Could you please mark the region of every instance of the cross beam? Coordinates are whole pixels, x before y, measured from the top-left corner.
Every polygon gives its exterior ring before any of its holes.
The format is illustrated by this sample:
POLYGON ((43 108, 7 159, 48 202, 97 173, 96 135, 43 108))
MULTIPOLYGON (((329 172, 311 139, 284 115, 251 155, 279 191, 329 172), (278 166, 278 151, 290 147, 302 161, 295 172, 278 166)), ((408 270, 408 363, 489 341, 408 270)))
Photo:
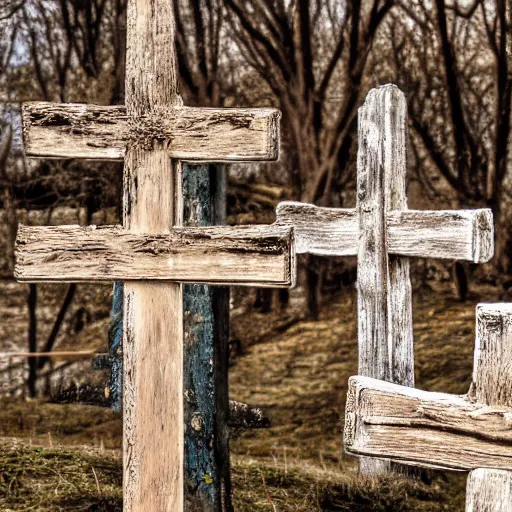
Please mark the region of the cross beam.
POLYGON ((166 140, 165 148, 169 157, 182 160, 215 162, 256 161, 277 160, 279 152, 279 129, 280 111, 270 108, 205 108, 176 106, 163 114, 143 113, 137 117, 136 122, 131 121, 124 106, 103 106, 84 104, 62 104, 46 102, 26 102, 22 108, 23 132, 27 156, 50 158, 82 158, 104 160, 122 160, 130 143, 139 140, 166 140))
MULTIPOLYGON (((461 260, 482 263, 489 261, 493 255, 493 240, 494 232, 492 211, 488 209, 476 209, 474 210, 401 210, 389 211, 386 216, 387 242, 387 250, 389 254, 405 257, 416 257, 461 260)), ((296 248, 297 254, 307 253, 325 256, 357 256, 359 247, 359 219, 357 209, 328 208, 297 202, 281 202, 276 209, 276 225, 293 226, 295 230, 296 248)))
POLYGON ((345 417, 344 443, 346 451, 352 454, 384 458, 425 467, 467 471, 474 471, 468 481, 467 510, 477 512, 492 510, 496 512, 510 512, 512 480, 512 304, 480 304, 477 308, 477 334, 474 359, 473 382, 467 395, 461 396, 423 391, 360 376, 350 378, 345 417), (497 506, 489 508, 486 499, 497 506))
POLYGON ((130 280, 154 280, 223 285, 232 285, 286 287, 292 286, 295 272, 293 231, 291 227, 259 226, 228 226, 181 228, 172 228, 170 234, 138 234, 125 230, 120 226, 54 226, 34 227, 19 225, 16 243, 16 257, 15 276, 18 281, 25 282, 57 281, 64 282, 76 282, 130 280))
MULTIPOLYGON (((277 209, 277 225, 294 226, 298 252, 328 256, 357 256, 359 374, 413 387, 414 375, 412 297, 408 257, 425 257, 457 259, 479 262, 489 261, 493 254, 493 230, 492 213, 489 209, 450 211, 408 211, 406 190, 407 172, 406 160, 407 146, 407 106, 404 94, 395 85, 387 85, 370 91, 363 106, 359 110, 357 173, 357 206, 353 209, 320 208, 313 205, 290 202, 281 203, 277 209)), ((388 465, 375 460, 369 461, 362 458, 361 471, 367 473, 381 473, 389 470, 388 465)))

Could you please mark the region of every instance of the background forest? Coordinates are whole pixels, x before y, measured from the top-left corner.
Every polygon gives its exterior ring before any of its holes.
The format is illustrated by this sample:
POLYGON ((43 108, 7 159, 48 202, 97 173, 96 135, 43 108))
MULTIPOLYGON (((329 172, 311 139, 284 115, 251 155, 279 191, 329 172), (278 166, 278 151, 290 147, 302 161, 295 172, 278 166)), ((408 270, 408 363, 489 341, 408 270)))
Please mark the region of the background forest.
MULTIPOLYGON (((231 165, 228 171, 228 220, 229 224, 271 223, 277 202, 288 199, 335 207, 355 205, 357 133, 357 112, 370 88, 393 81, 406 94, 409 112, 409 208, 426 209, 490 207, 496 222, 496 257, 483 266, 420 259, 413 262, 418 386, 430 389, 464 393, 470 377, 474 334, 474 306, 478 300, 510 300, 512 293, 512 189, 510 153, 512 71, 512 5, 502 0, 168 0, 177 20, 177 42, 182 94, 188 106, 274 106, 282 111, 282 156, 276 164, 231 165)), ((230 384, 232 396, 263 408, 272 420, 272 428, 244 433, 232 441, 235 503, 239 510, 463 510, 463 483, 452 475, 432 474, 424 482, 362 481, 355 478, 355 462, 341 454, 340 432, 347 377, 357 372, 355 309, 356 260, 309 256, 301 258, 299 286, 288 294, 264 290, 232 291, 230 384)), ((13 253, 17 224, 119 223, 123 164, 66 160, 28 160, 24 157, 20 115, 20 102, 35 100, 122 105, 124 98, 126 0, 0 0, 0 249, 1 295, 0 350, 40 352, 75 350, 106 351, 112 288, 83 285, 20 285, 13 281, 13 253)), ((19 358, 0 360, 3 411, 0 432, 0 486, 0 510, 118 510, 120 505, 120 417, 106 408, 48 403, 69 401, 66 394, 75 382, 102 390, 105 374, 90 372, 90 361, 19 358), (33 503, 34 490, 55 471, 65 480, 52 497, 33 503), (19 443, 20 437, 45 447, 41 453, 19 443), (88 450, 77 451, 69 446, 89 444, 88 450), (53 442, 62 447, 52 456, 53 442), (68 470, 60 470, 64 456, 68 470), (20 396, 38 399, 26 403, 20 396)))

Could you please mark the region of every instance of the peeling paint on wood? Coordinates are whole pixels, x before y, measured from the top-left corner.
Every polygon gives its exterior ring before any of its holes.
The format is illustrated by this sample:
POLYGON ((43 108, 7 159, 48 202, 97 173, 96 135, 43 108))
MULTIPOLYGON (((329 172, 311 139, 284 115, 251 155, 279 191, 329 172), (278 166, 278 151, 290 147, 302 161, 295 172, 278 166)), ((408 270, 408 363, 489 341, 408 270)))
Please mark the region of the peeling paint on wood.
POLYGON ((122 331, 123 320, 124 286, 121 281, 116 281, 113 287, 113 302, 110 315, 109 336, 109 347, 110 375, 108 387, 108 397, 113 410, 119 412, 122 410, 122 385, 123 363, 123 351, 122 347, 123 329, 122 331))
MULTIPOLYGON (((185 454, 185 512, 229 512, 233 510, 231 499, 231 484, 229 458, 228 413, 228 386, 229 288, 196 284, 184 286, 184 329, 185 335, 184 358, 185 454)), ((184 226, 206 226, 226 223, 225 205, 226 189, 225 169, 218 165, 184 165, 183 174, 184 226)))

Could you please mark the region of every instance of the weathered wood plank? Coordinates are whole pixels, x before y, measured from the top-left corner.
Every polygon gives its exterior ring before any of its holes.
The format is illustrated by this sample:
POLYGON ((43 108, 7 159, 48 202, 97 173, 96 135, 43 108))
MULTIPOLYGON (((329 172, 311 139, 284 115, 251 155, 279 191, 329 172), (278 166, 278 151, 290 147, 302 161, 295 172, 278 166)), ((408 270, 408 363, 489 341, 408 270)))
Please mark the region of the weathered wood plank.
POLYGON ((440 211, 422 211, 412 210, 399 212, 397 211, 388 213, 388 249, 390 253, 404 256, 438 258, 471 261, 475 263, 484 263, 490 261, 494 254, 494 228, 492 211, 488 209, 476 209, 474 210, 440 211))
POLYGON ((371 90, 363 106, 359 110, 359 143, 357 161, 357 210, 359 222, 358 267, 357 283, 358 291, 358 320, 359 374, 391 381, 390 353, 392 348, 388 344, 388 306, 389 288, 388 261, 386 239, 386 220, 384 190, 386 182, 383 161, 385 156, 381 128, 378 123, 382 123, 385 113, 381 108, 377 90, 371 90))
POLYGON ((411 463, 420 466, 459 470, 470 470, 483 467, 512 469, 512 408, 492 407, 476 403, 462 396, 428 392, 364 377, 350 377, 346 408, 344 440, 347 451, 354 454, 367 455, 411 463))
POLYGON ((471 398, 482 404, 508 407, 512 407, 512 303, 484 303, 478 305, 476 309, 476 337, 474 358, 473 381, 469 394, 471 398))
MULTIPOLYGON (((403 94, 396 86, 389 85, 371 91, 359 113, 359 133, 357 199, 357 209, 359 221, 358 268, 358 322, 359 374, 410 386, 414 385, 414 361, 412 335, 412 299, 408 260, 388 255, 387 212, 396 209, 407 210, 406 185, 406 154, 407 138, 406 125, 407 105, 403 94)), ((361 459, 360 471, 367 474, 387 472, 390 468, 386 462, 367 459, 361 459)))
POLYGON ((306 253, 329 256, 356 256, 358 251, 359 221, 356 209, 327 208, 305 203, 290 201, 285 201, 278 204, 276 211, 276 224, 283 226, 292 226, 295 232, 296 250, 297 255, 306 253))
MULTIPOLYGON (((391 345, 391 353, 389 358, 391 381, 408 386, 414 386, 414 362, 413 339, 412 296, 409 262, 408 258, 399 257, 395 255, 389 255, 389 239, 393 237, 387 230, 387 212, 397 210, 402 214, 407 211, 407 171, 406 158, 408 138, 407 131, 407 106, 405 96, 396 86, 389 85, 379 90, 383 119, 384 139, 382 143, 384 176, 385 246, 388 256, 388 272, 389 276, 388 301, 388 339, 387 343, 391 345)), ((398 236, 398 241, 402 240, 403 236, 398 236)))
POLYGON ((123 160, 128 143, 153 140, 165 140, 168 153, 171 158, 194 161, 255 161, 277 160, 279 155, 279 131, 280 111, 270 108, 202 108, 178 106, 157 114, 153 112, 139 115, 135 123, 130 123, 125 106, 103 106, 83 104, 58 104, 46 102, 30 102, 22 104, 23 130, 26 152, 29 156, 49 158, 78 158, 123 160))
MULTIPOLYGON (((439 393, 431 393, 365 377, 352 377, 349 382, 346 410, 344 440, 347 451, 357 454, 381 457, 427 467, 461 470, 473 470, 479 468, 491 468, 511 471, 512 464, 512 304, 480 304, 477 308, 477 336, 472 387, 466 397, 439 393)), ((507 480, 503 480, 503 490, 495 489, 498 495, 506 495, 508 491, 507 480)), ((481 477, 472 481, 475 485, 482 482, 481 477)), ((476 493, 471 489, 467 494, 472 496, 476 493)))
MULTIPOLYGON (((184 350, 185 465, 186 478, 185 497, 185 512, 232 512, 228 422, 230 409, 236 406, 229 402, 228 375, 229 351, 229 288, 193 284, 184 286, 185 345, 184 350)), ((226 170, 224 165, 188 165, 183 165, 184 226, 197 226, 221 225, 226 223, 226 170)))
MULTIPOLYGON (((183 436, 183 319, 182 288, 180 284, 126 281, 124 287, 123 367, 123 420, 124 510, 128 512, 159 511, 183 511, 183 436)), ((137 192, 128 204, 129 220, 124 222, 131 231, 158 231, 158 224, 162 225, 160 231, 170 231, 174 217, 169 209, 170 198, 175 194, 174 183, 175 171, 164 149, 149 151, 130 149, 124 169, 137 184, 137 192), (168 213, 159 217, 160 212, 168 213)))
POLYGON ((481 469, 472 470, 469 475, 467 484, 466 507, 466 512, 512 512, 512 472, 494 469, 481 469))
MULTIPOLYGON (((453 211, 418 211, 414 210, 396 211, 389 211, 387 215, 388 253, 400 256, 465 260, 480 264, 488 261, 493 257, 494 237, 492 210, 488 209, 453 211)), ((330 256, 356 256, 358 251, 359 223, 356 210, 319 207, 314 205, 295 202, 283 202, 278 205, 276 212, 276 224, 286 226, 295 226, 296 254, 306 253, 330 256)))
MULTIPOLYGON (((183 326, 183 297, 181 285, 172 283, 147 283, 127 281, 124 287, 123 362, 123 512, 184 512, 184 499, 183 326)), ((161 116, 174 106, 181 106, 182 102, 178 94, 178 64, 174 46, 175 34, 175 21, 167 0, 128 0, 127 13, 126 101, 128 115, 134 127, 141 116, 161 116)), ((124 170, 124 201, 123 226, 132 233, 169 233, 173 226, 182 222, 181 165, 179 161, 169 159, 166 141, 154 140, 150 143, 135 139, 127 149, 124 170)))
MULTIPOLYGON (((480 304, 477 308, 477 333, 474 365, 473 380, 469 395, 473 399, 492 408, 502 411, 508 409, 509 443, 512 439, 510 434, 512 419, 512 304, 501 304, 480 304)), ((467 488, 466 512, 512 512, 512 471, 503 471, 481 468, 471 472, 468 479, 467 488)), ((486 426, 493 427, 493 422, 486 422, 486 426)))
POLYGON ((118 226, 97 227, 93 226, 55 226, 33 227, 20 225, 16 245, 16 255, 15 278, 23 282, 56 281, 75 282, 125 280, 165 280, 209 284, 236 284, 250 286, 289 286, 294 283, 295 260, 292 228, 275 226, 224 226, 169 229, 170 233, 150 235, 130 232, 118 226))

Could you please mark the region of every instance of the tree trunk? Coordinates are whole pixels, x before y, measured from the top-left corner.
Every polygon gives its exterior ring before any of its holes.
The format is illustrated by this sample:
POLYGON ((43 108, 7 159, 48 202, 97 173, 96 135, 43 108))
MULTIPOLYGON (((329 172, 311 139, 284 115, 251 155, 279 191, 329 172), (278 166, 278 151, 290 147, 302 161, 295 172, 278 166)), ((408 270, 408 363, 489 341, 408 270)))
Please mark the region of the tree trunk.
MULTIPOLYGON (((41 352, 52 352, 54 345, 63 323, 66 314, 72 301, 76 291, 76 283, 72 283, 68 285, 66 294, 51 331, 46 343, 41 352)), ((41 370, 50 359, 47 357, 43 357, 38 360, 37 368, 41 370)))
POLYGON ((319 318, 322 276, 321 268, 319 264, 318 258, 313 255, 309 255, 306 270, 306 294, 307 314, 311 319, 316 320, 319 318))
MULTIPOLYGON (((37 320, 36 316, 37 300, 37 284, 29 284, 28 303, 29 322, 28 333, 28 348, 29 352, 37 352, 37 320)), ((30 397, 35 398, 37 395, 36 383, 37 383, 37 358, 29 358, 28 362, 29 368, 29 374, 27 382, 30 397)))
POLYGON ((457 261, 453 264, 452 271, 453 282, 455 287, 455 290, 458 300, 462 302, 466 301, 468 295, 469 287, 469 280, 467 268, 462 262, 457 261))

